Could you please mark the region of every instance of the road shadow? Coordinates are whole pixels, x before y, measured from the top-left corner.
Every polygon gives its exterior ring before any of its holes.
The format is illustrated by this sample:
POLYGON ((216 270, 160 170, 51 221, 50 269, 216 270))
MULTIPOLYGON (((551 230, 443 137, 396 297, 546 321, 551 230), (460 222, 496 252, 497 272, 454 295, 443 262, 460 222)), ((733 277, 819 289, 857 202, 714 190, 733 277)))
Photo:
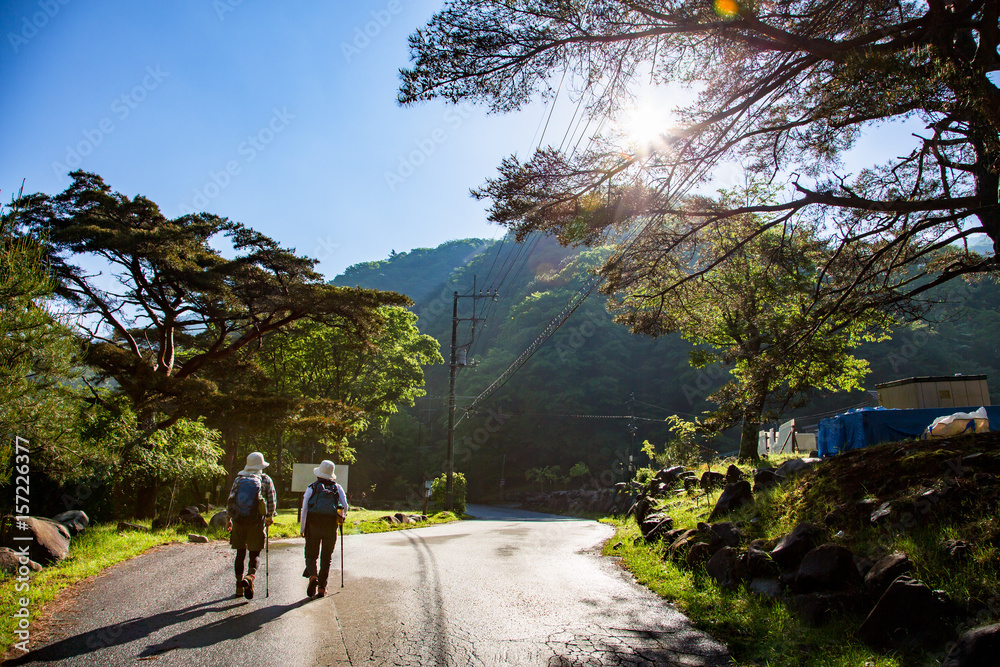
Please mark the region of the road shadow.
POLYGON ((212 612, 222 612, 244 604, 244 601, 227 596, 222 598, 190 606, 183 609, 168 611, 149 617, 134 619, 106 626, 66 638, 32 651, 4 664, 13 666, 37 663, 56 663, 112 646, 120 645, 139 640, 169 626, 190 621, 212 612))
POLYGON ((259 608, 247 614, 233 615, 191 629, 169 638, 159 644, 149 646, 138 655, 138 659, 153 657, 171 650, 204 648, 226 640, 237 639, 257 631, 265 625, 286 613, 311 602, 309 597, 287 605, 276 605, 259 608))

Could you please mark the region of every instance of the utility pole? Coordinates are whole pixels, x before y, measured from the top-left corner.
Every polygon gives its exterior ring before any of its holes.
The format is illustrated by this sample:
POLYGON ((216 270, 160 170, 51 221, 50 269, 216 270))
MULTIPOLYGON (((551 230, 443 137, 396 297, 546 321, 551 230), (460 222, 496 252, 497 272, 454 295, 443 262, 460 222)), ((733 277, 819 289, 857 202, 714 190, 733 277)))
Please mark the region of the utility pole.
POLYGON ((634 440, 637 429, 637 425, 635 419, 635 402, 634 391, 630 396, 630 416, 628 424, 628 428, 630 433, 629 460, 629 467, 628 476, 629 480, 634 478, 636 469, 634 459, 634 440))
POLYGON ((446 474, 446 493, 445 510, 452 511, 454 507, 454 447, 455 425, 456 395, 456 379, 458 368, 467 366, 470 362, 467 358, 467 353, 474 339, 476 325, 482 318, 475 318, 475 300, 482 298, 496 298, 496 292, 484 294, 476 293, 475 278, 472 294, 460 295, 457 290, 453 292, 453 310, 449 373, 448 418, 448 428, 446 474), (472 330, 469 343, 462 346, 458 346, 458 324, 464 320, 472 320, 472 330), (473 298, 473 318, 458 318, 458 302, 459 298, 473 298), (460 350, 464 353, 459 357, 460 350))
POLYGON ((453 296, 453 306, 452 329, 449 371, 450 369, 448 407, 448 426, 446 484, 446 498, 445 509, 449 511, 453 510, 454 490, 454 446, 455 412, 456 404, 455 389, 457 370, 457 336, 459 319, 458 318, 458 304, 459 294, 455 290, 453 296))

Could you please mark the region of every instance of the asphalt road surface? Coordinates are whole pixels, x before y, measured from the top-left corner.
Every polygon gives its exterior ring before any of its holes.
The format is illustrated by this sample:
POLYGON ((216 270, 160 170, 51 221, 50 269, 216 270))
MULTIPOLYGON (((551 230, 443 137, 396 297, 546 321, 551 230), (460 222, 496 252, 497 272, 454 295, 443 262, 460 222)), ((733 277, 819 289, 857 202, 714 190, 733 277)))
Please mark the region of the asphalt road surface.
POLYGON ((621 665, 731 665, 724 646, 692 628, 683 615, 638 584, 611 559, 600 556, 600 547, 612 529, 592 521, 492 507, 469 506, 476 520, 381 534, 346 536, 344 588, 340 588, 340 544, 336 552, 327 598, 306 599, 301 538, 271 542, 269 597, 265 597, 264 576, 259 576, 255 600, 233 599, 232 551, 223 543, 170 545, 113 567, 81 584, 65 600, 58 600, 34 632, 41 630, 44 644, 8 665, 280 665, 290 667, 317 665, 512 665, 516 666, 621 665))

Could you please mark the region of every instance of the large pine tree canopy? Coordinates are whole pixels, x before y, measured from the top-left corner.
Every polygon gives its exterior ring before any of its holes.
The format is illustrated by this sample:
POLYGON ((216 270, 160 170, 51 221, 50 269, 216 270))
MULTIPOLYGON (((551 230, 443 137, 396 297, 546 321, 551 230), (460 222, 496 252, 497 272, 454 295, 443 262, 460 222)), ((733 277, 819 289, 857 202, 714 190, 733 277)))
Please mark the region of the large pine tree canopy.
POLYGON ((687 266, 697 256, 694 278, 727 261, 729 256, 707 256, 702 236, 725 220, 754 214, 762 223, 750 234, 804 223, 821 229, 834 245, 829 267, 817 273, 818 308, 861 311, 870 307, 902 304, 933 286, 959 276, 996 272, 997 260, 969 251, 966 243, 974 234, 986 234, 1000 249, 1000 92, 997 85, 1000 4, 985 1, 779 0, 764 2, 658 0, 452 0, 409 40, 413 65, 401 71, 400 103, 410 104, 435 98, 483 103, 497 113, 517 109, 540 93, 548 96, 566 73, 594 118, 623 113, 639 83, 689 86, 695 100, 673 110, 674 127, 663 127, 659 140, 627 147, 600 138, 583 152, 542 149, 526 160, 511 156, 476 194, 491 201, 490 218, 523 236, 535 230, 556 234, 565 243, 598 243, 616 228, 641 226, 644 231, 625 256, 616 256, 604 268, 608 290, 660 300, 672 285, 646 291, 649 268, 660 265, 687 266), (722 205, 717 197, 693 196, 723 164, 738 164, 750 182, 766 182, 777 195, 768 201, 745 200, 736 205, 722 205), (901 125, 913 130, 908 144, 884 145, 865 168, 847 172, 843 156, 885 127, 901 125))
POLYGON ((346 330, 362 341, 380 332, 385 322, 382 306, 410 306, 408 297, 392 292, 328 285, 314 269, 315 260, 301 256, 242 224, 206 212, 167 220, 153 201, 141 196, 129 197, 113 191, 99 176, 79 171, 72 173, 73 182, 61 195, 30 194, 16 202, 17 222, 45 239, 49 262, 58 284, 56 292, 72 305, 88 344, 86 362, 125 394, 147 425, 157 418, 154 428, 167 427, 181 417, 201 415, 219 387, 212 374, 221 364, 273 334, 290 329, 297 322, 307 320, 346 330), (232 253, 216 249, 230 245, 232 253))

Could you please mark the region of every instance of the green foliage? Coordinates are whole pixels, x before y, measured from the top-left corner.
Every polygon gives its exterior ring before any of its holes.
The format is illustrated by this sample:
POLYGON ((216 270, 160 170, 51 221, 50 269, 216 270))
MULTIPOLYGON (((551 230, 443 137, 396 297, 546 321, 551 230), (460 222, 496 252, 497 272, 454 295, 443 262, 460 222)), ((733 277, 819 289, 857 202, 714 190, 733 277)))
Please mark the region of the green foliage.
MULTIPOLYGON (((836 507, 851 507, 854 501, 877 494, 877 500, 909 501, 928 487, 950 486, 949 499, 940 505, 913 510, 917 520, 889 528, 846 517, 826 528, 838 533, 835 541, 859 556, 873 560, 896 551, 906 553, 914 565, 913 576, 934 589, 943 590, 956 608, 954 633, 999 621, 994 591, 1000 586, 999 550, 989 541, 999 528, 995 510, 1000 486, 978 484, 955 475, 954 466, 964 455, 995 450, 995 433, 937 442, 888 443, 860 450, 849 457, 836 457, 783 484, 754 495, 754 502, 733 513, 727 520, 742 523, 746 542, 759 539, 769 548, 801 522, 824 526, 823 519, 836 507), (968 557, 957 561, 940 548, 945 539, 965 539, 975 545, 968 557), (905 470, 900 468, 900 447, 907 449, 905 470)), ((726 644, 738 664, 771 665, 895 665, 928 664, 933 656, 909 649, 877 652, 854 639, 865 614, 836 615, 822 628, 808 627, 792 610, 791 600, 769 601, 741 586, 731 591, 721 590, 700 566, 692 569, 665 556, 666 543, 647 544, 642 538, 633 518, 605 520, 616 527, 616 535, 607 542, 604 553, 618 556, 639 581, 675 604, 699 627, 726 644), (800 650, 803 644, 813 647, 805 657, 800 650)), ((712 507, 711 497, 698 493, 669 496, 655 507, 673 518, 675 528, 688 529, 707 519, 712 507)), ((746 474, 751 468, 737 464, 746 474)))
POLYGON ((650 461, 661 467, 677 465, 688 467, 700 460, 705 450, 712 451, 706 446, 698 442, 705 437, 703 428, 694 420, 687 420, 676 415, 672 415, 665 420, 671 427, 671 438, 665 443, 663 452, 658 453, 654 445, 647 440, 643 444, 642 451, 649 457, 650 461))
POLYGON ((82 449, 91 453, 84 466, 74 472, 71 479, 82 482, 100 492, 86 498, 90 514, 108 515, 112 500, 118 516, 135 516, 140 509, 132 495, 148 489, 152 494, 153 508, 165 514, 181 505, 182 497, 191 502, 205 502, 199 494, 192 497, 188 494, 192 488, 213 488, 218 478, 227 473, 220 463, 223 456, 220 434, 206 425, 203 420, 179 419, 169 426, 146 436, 127 400, 103 391, 101 401, 81 411, 78 424, 82 449), (145 443, 140 448, 134 444, 138 439, 145 443))
MULTIPOLYGON (((869 369, 867 361, 850 354, 861 343, 882 341, 892 318, 879 311, 847 312, 824 300, 815 283, 845 279, 832 273, 830 264, 836 250, 821 239, 815 226, 786 223, 779 229, 766 229, 754 236, 753 230, 770 223, 759 216, 750 214, 728 218, 724 224, 706 226, 693 250, 699 257, 694 276, 690 266, 665 264, 660 270, 650 270, 633 285, 637 293, 619 298, 619 319, 638 333, 658 335, 675 331, 694 344, 690 365, 700 369, 717 363, 728 367, 729 381, 709 397, 720 406, 704 424, 719 430, 743 422, 740 459, 756 458, 758 425, 765 419, 779 417, 791 403, 801 407, 814 392, 858 390, 869 369), (652 300, 645 296, 651 293, 660 295, 652 300)), ((759 199, 767 195, 751 187, 752 192, 722 192, 721 204, 735 206, 733 199, 759 199)))
POLYGON ((580 461, 572 466, 569 471, 568 474, 569 479, 573 480, 590 475, 590 470, 584 462, 580 461))
MULTIPOLYGON (((466 491, 467 487, 465 475, 461 472, 455 472, 452 479, 453 485, 453 511, 460 515, 465 514, 466 500, 466 491)), ((447 473, 443 473, 432 481, 431 493, 430 500, 440 509, 444 509, 447 501, 447 473)))
POLYGON ((400 307, 388 306, 378 309, 379 325, 365 338, 358 336, 346 323, 326 324, 307 321, 299 323, 285 335, 267 339, 259 353, 276 393, 298 397, 328 400, 354 411, 355 435, 370 427, 384 428, 388 418, 398 410, 398 405, 413 405, 416 398, 423 395, 424 366, 444 362, 437 340, 418 331, 416 315, 400 307))
POLYGON ((76 440, 72 417, 75 412, 78 393, 71 384, 81 374, 73 365, 81 349, 68 326, 56 315, 50 306, 57 284, 51 275, 44 253, 44 237, 24 233, 18 227, 16 202, 9 211, 0 208, 0 487, 10 481, 11 452, 17 437, 31 452, 33 470, 57 472, 80 464, 79 458, 73 455, 76 440))
POLYGON ((378 308, 384 305, 409 305, 409 300, 397 294, 325 285, 313 267, 316 261, 300 256, 246 226, 209 214, 191 214, 168 220, 153 202, 141 196, 130 198, 112 191, 98 175, 77 171, 72 173, 73 183, 60 196, 30 195, 15 201, 14 222, 36 236, 45 233, 46 257, 58 281, 58 294, 90 323, 86 361, 104 379, 113 380, 116 391, 128 397, 146 432, 167 426, 178 418, 206 415, 226 400, 206 374, 263 339, 305 318, 354 328, 362 340, 379 326, 378 308), (102 265, 117 284, 95 284, 95 273, 80 267, 85 260, 102 265), (222 242, 232 245, 232 256, 225 256, 214 247, 222 242))
POLYGON ((539 490, 544 491, 547 485, 551 487, 557 484, 565 483, 568 479, 562 475, 562 471, 561 466, 546 466, 529 469, 525 471, 525 478, 529 481, 533 481, 538 484, 539 490))
MULTIPOLYGON (((664 416, 675 412, 690 417, 717 407, 707 399, 732 378, 729 366, 716 363, 699 369, 691 366, 690 354, 696 348, 677 333, 654 338, 634 336, 613 321, 603 296, 594 293, 489 403, 490 411, 467 415, 455 435, 472 497, 496 497, 503 470, 507 493, 540 485, 524 476, 527 469, 584 462, 599 483, 610 484, 625 478, 620 465, 629 455, 630 437, 625 420, 571 418, 567 415, 622 415, 629 412, 629 392, 636 394, 635 413, 645 419, 636 422, 635 449, 637 468, 646 464, 638 448, 644 440, 660 448, 674 437, 664 416)), ((991 384, 1000 384, 1000 338, 989 334, 999 326, 1000 294, 986 284, 955 284, 936 289, 931 299, 965 306, 938 304, 927 315, 934 321, 919 328, 901 325, 891 329, 892 340, 864 343, 850 355, 868 362, 872 370, 863 381, 864 388, 908 376, 986 373, 991 384)), ((457 394, 473 397, 485 388, 565 306, 571 296, 609 252, 609 248, 564 249, 549 237, 540 239, 522 272, 510 271, 503 298, 489 304, 487 326, 478 328, 472 355, 480 364, 458 373, 457 394)), ((373 431, 354 443, 362 454, 351 475, 388 490, 398 475, 413 489, 440 473, 446 454, 446 424, 447 365, 426 367, 426 396, 393 416, 385 432, 373 431)), ((451 336, 451 292, 467 290, 476 274, 481 286, 499 252, 498 265, 506 258, 509 246, 496 244, 471 260, 466 267, 436 276, 443 289, 432 298, 414 303, 421 332, 434 336, 446 351, 451 336)), ((869 400, 868 394, 856 391, 814 393, 808 406, 799 406, 794 399, 782 412, 801 424, 813 425, 810 414, 828 413, 869 400)), ((721 452, 735 451, 739 444, 739 433, 731 429, 701 443, 721 452)), ((377 278, 405 292, 405 282, 392 283, 393 273, 387 268, 377 278)), ((460 316, 471 314, 466 300, 461 300, 460 316)), ((468 329, 459 328, 460 340, 467 340, 468 329)), ((428 256, 428 278, 434 263, 428 256)), ((366 287, 365 274, 355 276, 366 287)))
MULTIPOLYGON (((994 253, 1000 246, 996 152, 1000 142, 994 61, 1000 41, 992 3, 831 3, 815 1, 767 3, 611 2, 591 3, 514 0, 450 0, 410 38, 411 66, 401 71, 399 102, 410 105, 435 98, 481 103, 498 112, 517 110, 548 90, 559 72, 572 73, 566 84, 588 87, 595 81, 606 82, 599 102, 584 109, 599 126, 609 116, 626 128, 636 95, 655 100, 663 123, 655 137, 628 136, 625 130, 606 130, 583 150, 547 148, 522 161, 516 154, 503 160, 498 175, 473 193, 490 201, 489 217, 523 239, 533 233, 551 234, 568 244, 592 245, 643 226, 624 254, 601 267, 609 292, 656 300, 664 291, 644 291, 640 285, 649 270, 671 263, 683 266, 696 262, 699 254, 691 245, 708 227, 728 225, 748 213, 772 211, 740 236, 750 243, 762 232, 802 223, 816 224, 835 251, 830 265, 847 280, 817 279, 815 288, 835 302, 834 311, 859 313, 884 306, 913 315, 914 299, 934 282, 945 283, 965 274, 997 273, 1000 264, 964 246, 977 235, 988 236, 994 253), (689 193, 716 173, 720 164, 739 164, 745 180, 793 183, 777 202, 754 196, 728 201, 689 193), (899 132, 894 141, 853 151, 850 171, 841 170, 843 155, 885 128, 902 130, 916 118, 934 133, 899 132), (677 86, 694 91, 694 96, 670 94, 677 86)), ((684 283, 665 284, 667 293, 684 283)))

